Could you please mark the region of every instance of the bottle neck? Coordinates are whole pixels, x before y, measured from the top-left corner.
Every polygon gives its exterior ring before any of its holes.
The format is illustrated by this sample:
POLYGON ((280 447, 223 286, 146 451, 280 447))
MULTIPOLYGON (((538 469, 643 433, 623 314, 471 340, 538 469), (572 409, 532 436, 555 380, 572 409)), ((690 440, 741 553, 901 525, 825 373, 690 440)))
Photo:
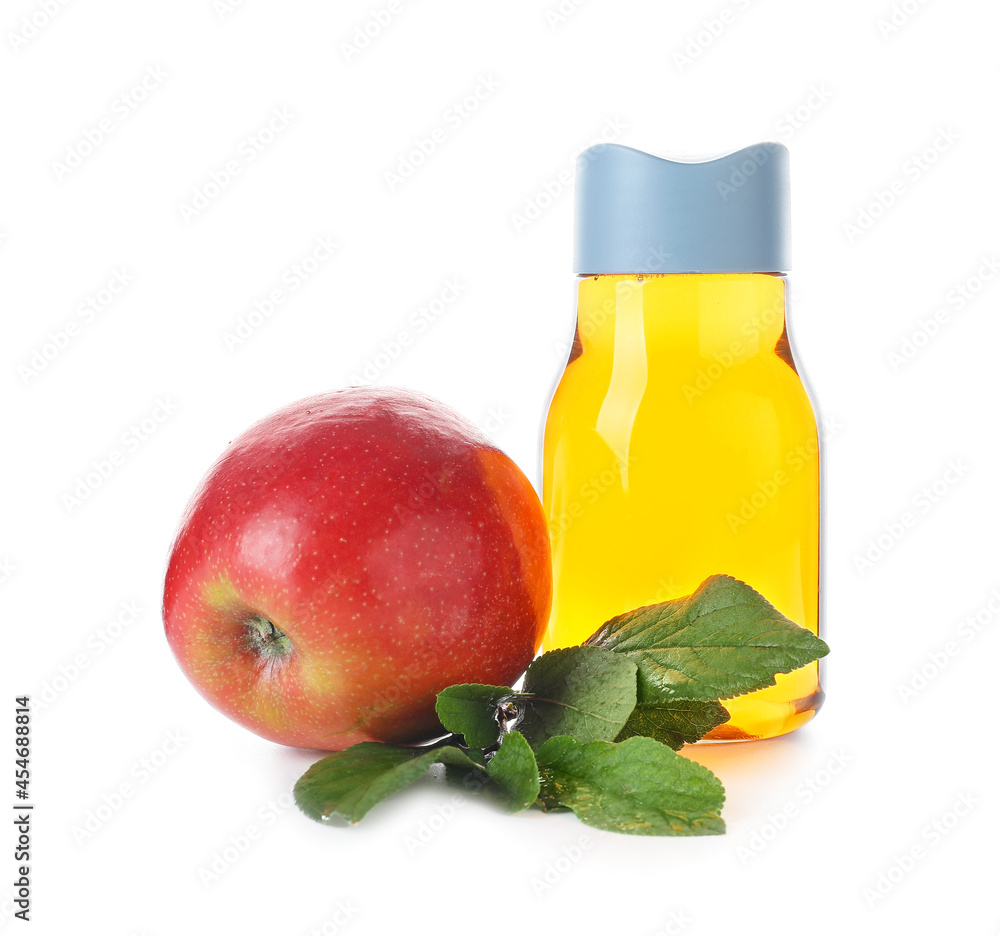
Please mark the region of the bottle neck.
POLYGON ((620 355, 625 344, 636 354, 678 355, 716 358, 721 355, 743 360, 761 354, 772 354, 785 339, 785 281, 781 275, 749 273, 713 274, 593 275, 579 277, 577 330, 574 356, 580 353, 614 354, 616 344, 620 355))

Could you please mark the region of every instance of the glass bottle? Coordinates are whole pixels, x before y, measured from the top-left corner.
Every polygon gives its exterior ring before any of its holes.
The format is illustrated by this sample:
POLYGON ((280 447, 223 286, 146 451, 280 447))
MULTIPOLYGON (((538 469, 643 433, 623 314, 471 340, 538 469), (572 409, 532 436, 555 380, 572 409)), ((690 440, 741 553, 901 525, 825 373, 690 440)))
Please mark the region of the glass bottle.
MULTIPOLYGON (((580 643, 612 616, 634 608, 690 594, 710 574, 728 574, 753 586, 793 622, 819 633, 819 441, 814 413, 794 360, 785 320, 788 259, 788 153, 781 144, 760 144, 716 159, 688 162, 664 159, 609 143, 583 152, 578 165, 576 269, 578 276, 577 325, 570 356, 549 408, 544 440, 543 497, 553 543, 554 597, 545 650, 580 643)), ((778 677, 776 685, 724 703, 732 719, 709 735, 709 740, 743 740, 781 735, 809 721, 823 700, 817 663, 778 677)))

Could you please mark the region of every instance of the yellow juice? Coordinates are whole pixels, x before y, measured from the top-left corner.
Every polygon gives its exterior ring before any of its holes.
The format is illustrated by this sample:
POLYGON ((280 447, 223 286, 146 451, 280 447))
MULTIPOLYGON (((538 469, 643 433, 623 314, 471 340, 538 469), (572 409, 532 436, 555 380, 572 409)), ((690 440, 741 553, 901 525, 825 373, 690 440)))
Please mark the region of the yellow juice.
MULTIPOLYGON (((543 499, 551 531, 554 569, 554 597, 545 650, 579 644, 609 618, 630 609, 690 594, 707 576, 726 573, 751 585, 791 620, 817 634, 819 625, 819 447, 815 415, 794 363, 785 326, 785 283, 781 276, 764 273, 590 275, 579 279, 577 327, 572 352, 551 404, 545 429, 543 499)), ((732 719, 707 737, 716 741, 767 738, 793 730, 812 718, 822 701, 817 663, 778 677, 776 685, 724 703, 732 719)))

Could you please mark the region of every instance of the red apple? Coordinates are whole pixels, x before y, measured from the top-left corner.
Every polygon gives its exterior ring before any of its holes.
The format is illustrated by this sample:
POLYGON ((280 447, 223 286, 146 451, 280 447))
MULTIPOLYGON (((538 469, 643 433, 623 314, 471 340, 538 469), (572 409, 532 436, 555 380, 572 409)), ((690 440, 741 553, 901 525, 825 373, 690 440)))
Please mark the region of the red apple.
POLYGON ((413 744, 442 733, 433 709, 437 691, 462 681, 508 685, 522 674, 540 645, 551 605, 551 570, 547 526, 537 495, 518 467, 458 413, 422 394, 394 388, 354 388, 308 398, 274 413, 238 437, 204 478, 188 506, 172 548, 165 583, 163 610, 167 639, 187 677, 213 706, 262 737, 296 747, 335 750, 366 740, 413 744))

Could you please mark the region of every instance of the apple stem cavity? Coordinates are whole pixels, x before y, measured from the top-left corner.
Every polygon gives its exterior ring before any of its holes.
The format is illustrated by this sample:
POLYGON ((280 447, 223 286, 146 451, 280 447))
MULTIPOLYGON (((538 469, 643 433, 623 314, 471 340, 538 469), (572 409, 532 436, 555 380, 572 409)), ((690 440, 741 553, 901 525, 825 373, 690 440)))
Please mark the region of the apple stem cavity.
POLYGON ((288 636, 270 620, 259 615, 248 620, 245 624, 245 643, 248 649, 267 662, 282 660, 292 653, 292 645, 288 636))

